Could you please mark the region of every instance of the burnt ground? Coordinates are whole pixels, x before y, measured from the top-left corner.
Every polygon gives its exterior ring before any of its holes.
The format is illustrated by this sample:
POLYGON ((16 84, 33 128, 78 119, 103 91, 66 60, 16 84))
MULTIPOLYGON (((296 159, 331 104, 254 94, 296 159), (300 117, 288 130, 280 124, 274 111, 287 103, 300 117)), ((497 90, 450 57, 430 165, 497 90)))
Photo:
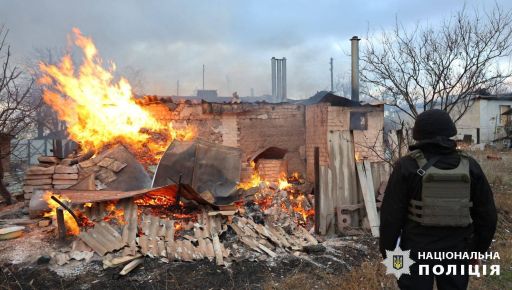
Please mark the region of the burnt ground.
POLYGON ((75 265, 73 269, 66 265, 67 271, 58 273, 59 267, 51 263, 40 265, 36 262, 14 264, 5 262, 1 267, 0 280, 0 289, 266 289, 279 288, 291 279, 299 274, 306 277, 308 281, 304 288, 328 289, 332 286, 326 276, 338 276, 349 271, 363 262, 377 257, 377 240, 365 234, 361 236, 334 238, 322 243, 326 246, 324 252, 291 254, 261 261, 255 261, 245 260, 233 263, 227 267, 220 267, 207 260, 189 263, 183 262, 164 263, 157 259, 146 258, 143 264, 126 276, 118 276, 120 268, 102 269, 102 264, 100 260, 92 261, 88 263, 73 261, 75 265))

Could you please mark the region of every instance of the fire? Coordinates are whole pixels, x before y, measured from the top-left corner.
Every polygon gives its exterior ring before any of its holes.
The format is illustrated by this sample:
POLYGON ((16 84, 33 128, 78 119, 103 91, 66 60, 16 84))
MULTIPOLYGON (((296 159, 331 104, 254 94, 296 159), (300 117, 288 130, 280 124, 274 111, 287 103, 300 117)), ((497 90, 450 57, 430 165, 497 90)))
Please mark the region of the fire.
POLYGON ((284 190, 290 187, 291 187, 291 185, 288 181, 288 179, 285 172, 284 174, 284 172, 280 174, 280 177, 278 181, 278 188, 282 190, 284 190))
POLYGON ((254 196, 254 202, 260 206, 263 211, 277 204, 283 211, 291 214, 295 214, 296 219, 298 223, 304 224, 308 224, 308 219, 314 215, 314 209, 312 208, 308 209, 304 208, 305 197, 304 193, 299 192, 294 185, 300 184, 302 179, 299 173, 295 172, 289 177, 283 171, 280 175, 276 187, 272 186, 270 182, 265 180, 260 175, 253 160, 250 165, 253 170, 253 174, 248 182, 239 183, 238 188, 246 190, 256 187, 260 188, 254 196), (286 192, 288 201, 284 202, 279 200, 278 196, 281 192, 286 192))
POLYGON ((355 152, 355 160, 357 161, 361 161, 362 159, 361 154, 359 152, 355 152))
POLYGON ((60 119, 66 121, 68 132, 71 138, 80 144, 83 149, 96 151, 106 145, 121 142, 137 151, 148 151, 148 155, 154 155, 163 152, 173 139, 187 140, 192 138, 194 134, 192 128, 175 129, 172 122, 167 124, 160 122, 142 107, 136 104, 130 84, 126 79, 121 77, 117 82, 114 78, 115 66, 112 62, 111 68, 104 68, 102 59, 98 56, 98 51, 91 38, 83 36, 78 29, 74 27, 72 37, 73 43, 83 51, 83 57, 81 65, 76 69, 70 54, 65 55, 58 65, 40 63, 39 67, 42 73, 39 82, 46 86, 43 93, 44 100, 57 112, 60 119))
MULTIPOLYGON (((74 218, 72 216, 68 211, 64 210, 64 219, 66 227, 68 233, 73 235, 77 235, 80 233, 80 229, 74 218)), ((50 217, 52 218, 56 216, 56 209, 60 207, 60 205, 50 197, 55 194, 50 191, 46 191, 43 196, 43 200, 47 202, 49 209, 50 207, 50 212, 45 213, 43 217, 50 217)), ((58 199, 64 202, 70 202, 70 200, 64 197, 59 195, 55 195, 58 199)))
POLYGON ((250 180, 238 184, 238 188, 242 189, 247 190, 254 187, 259 187, 262 182, 268 184, 268 182, 264 181, 260 175, 259 174, 257 168, 256 170, 256 165, 254 161, 250 161, 250 165, 253 170, 253 173, 250 180))

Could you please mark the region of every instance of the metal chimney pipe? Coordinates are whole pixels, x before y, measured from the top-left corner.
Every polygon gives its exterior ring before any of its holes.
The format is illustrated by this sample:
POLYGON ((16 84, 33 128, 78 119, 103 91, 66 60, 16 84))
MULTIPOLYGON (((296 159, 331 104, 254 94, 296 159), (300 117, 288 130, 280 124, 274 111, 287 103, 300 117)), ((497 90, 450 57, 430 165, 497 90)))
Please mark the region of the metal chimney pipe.
POLYGON ((351 94, 351 99, 354 101, 359 102, 359 43, 360 39, 356 36, 354 36, 350 39, 351 43, 351 87, 352 85, 351 94))
POLYGON ((286 58, 283 57, 282 62, 282 96, 281 101, 284 102, 286 101, 287 95, 287 91, 286 74, 286 58))
POLYGON ((276 92, 276 59, 277 58, 273 57, 271 59, 271 69, 272 87, 272 95, 273 99, 275 99, 277 95, 276 92))
POLYGON ((282 61, 281 59, 277 59, 277 96, 276 100, 279 101, 282 99, 282 61))

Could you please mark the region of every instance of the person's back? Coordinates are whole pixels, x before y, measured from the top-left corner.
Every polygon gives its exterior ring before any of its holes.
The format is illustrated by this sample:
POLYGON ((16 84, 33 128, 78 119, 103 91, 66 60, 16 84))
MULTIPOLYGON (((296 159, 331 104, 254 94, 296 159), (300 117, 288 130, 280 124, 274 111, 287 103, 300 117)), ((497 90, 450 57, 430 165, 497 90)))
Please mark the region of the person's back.
MULTIPOLYGON (((431 110, 418 115, 413 132, 413 138, 419 142, 409 148, 413 153, 401 158, 395 165, 387 186, 381 209, 380 251, 385 257, 385 251, 394 249, 399 236, 402 250, 411 250, 412 258, 417 260, 417 252, 483 252, 487 251, 495 231, 497 218, 491 189, 478 163, 472 158, 457 151, 455 141, 448 139, 456 134, 455 126, 447 113, 440 110, 431 110), (443 205, 443 200, 456 200, 451 214, 449 204, 430 209, 422 212, 421 209, 425 202, 425 197, 422 193, 425 172, 419 171, 420 167, 418 153, 428 164, 424 166, 427 171, 431 167, 439 173, 456 171, 464 173, 464 167, 470 178, 467 194, 469 198, 467 202, 463 200, 464 190, 460 188, 455 197, 438 195, 438 200, 431 201, 443 205), (454 215, 451 220, 442 215, 454 215), (421 220, 421 214, 413 215, 421 212, 425 215, 421 220), (430 225, 425 221, 434 221, 430 225), (431 215, 437 212, 438 216, 431 215)), ((433 289, 433 276, 418 276, 418 264, 430 264, 436 261, 417 261, 411 269, 411 275, 402 275, 398 282, 401 289, 433 289)), ((442 275, 437 277, 438 289, 466 289, 469 277, 465 275, 450 276, 442 275)), ((464 264, 468 261, 457 261, 457 263, 464 264)), ((442 194, 450 195, 449 190, 442 194)), ((429 193, 436 197, 436 192, 429 193)))

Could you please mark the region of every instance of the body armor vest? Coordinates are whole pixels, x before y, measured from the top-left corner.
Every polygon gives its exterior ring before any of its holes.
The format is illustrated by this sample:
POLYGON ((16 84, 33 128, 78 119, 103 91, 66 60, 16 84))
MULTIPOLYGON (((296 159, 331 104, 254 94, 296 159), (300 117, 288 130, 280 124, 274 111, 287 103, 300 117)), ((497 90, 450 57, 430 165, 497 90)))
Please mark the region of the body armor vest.
POLYGON ((431 166, 425 169, 422 169, 428 162, 420 150, 415 150, 409 154, 417 161, 419 166, 418 173, 422 177, 421 200, 417 200, 411 199, 409 207, 409 219, 416 221, 425 226, 448 226, 461 227, 468 226, 472 221, 470 215, 470 208, 473 204, 470 200, 470 187, 469 158, 461 152, 459 165, 455 169, 444 170, 431 166))

